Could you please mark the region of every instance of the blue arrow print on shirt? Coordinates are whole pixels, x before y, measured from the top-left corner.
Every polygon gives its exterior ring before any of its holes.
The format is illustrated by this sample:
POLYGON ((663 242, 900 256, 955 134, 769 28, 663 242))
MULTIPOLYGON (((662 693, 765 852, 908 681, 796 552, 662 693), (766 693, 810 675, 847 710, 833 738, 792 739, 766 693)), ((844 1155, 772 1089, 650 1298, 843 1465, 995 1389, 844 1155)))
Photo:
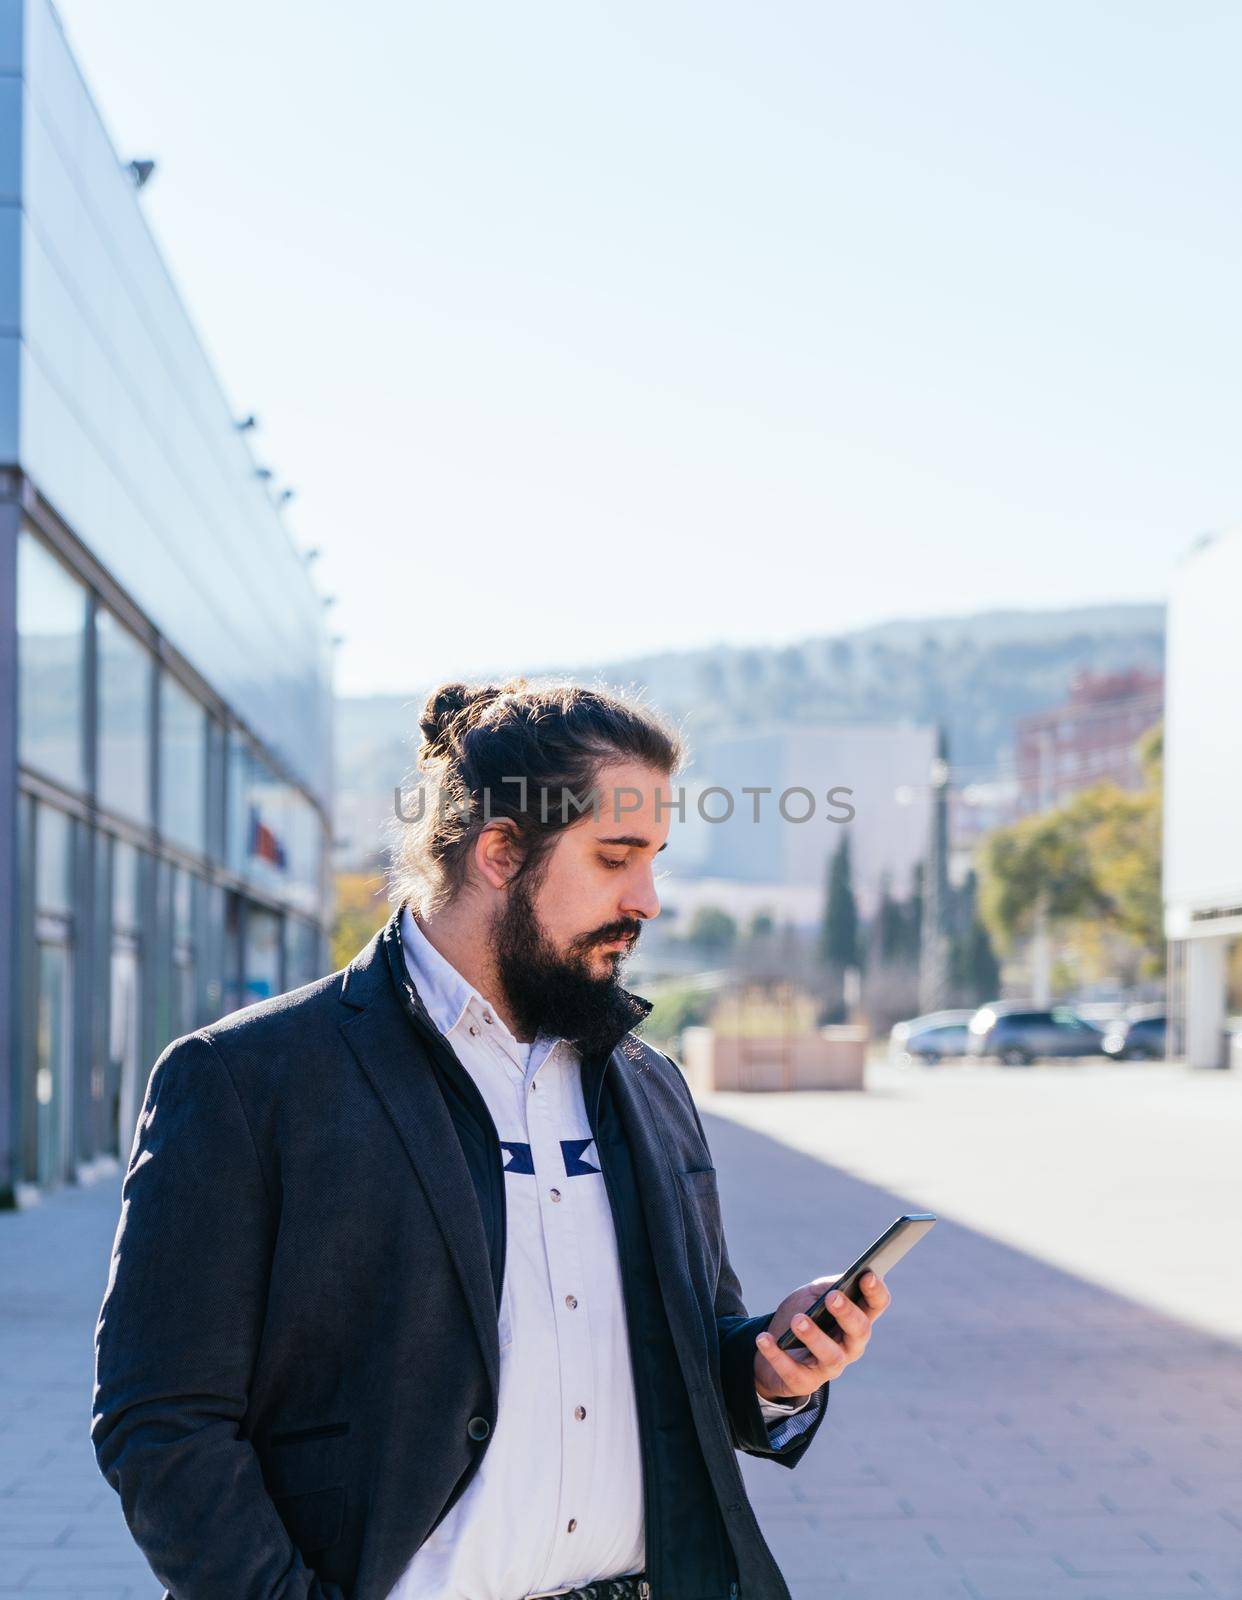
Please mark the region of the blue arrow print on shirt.
POLYGON ((535 1174, 530 1144, 500 1140, 501 1148, 508 1154, 503 1169, 506 1173, 516 1173, 535 1174))
MULTIPOLYGON (((600 1168, 585 1159, 586 1152, 594 1143, 593 1138, 560 1140, 566 1177, 600 1173, 600 1168)), ((507 1173, 534 1175, 534 1167, 530 1143, 500 1140, 500 1146, 507 1156, 503 1170, 507 1173)))
POLYGON ((587 1150, 594 1142, 594 1138, 560 1140, 566 1175, 571 1176, 590 1174, 599 1174, 601 1168, 586 1161, 585 1154, 587 1150))

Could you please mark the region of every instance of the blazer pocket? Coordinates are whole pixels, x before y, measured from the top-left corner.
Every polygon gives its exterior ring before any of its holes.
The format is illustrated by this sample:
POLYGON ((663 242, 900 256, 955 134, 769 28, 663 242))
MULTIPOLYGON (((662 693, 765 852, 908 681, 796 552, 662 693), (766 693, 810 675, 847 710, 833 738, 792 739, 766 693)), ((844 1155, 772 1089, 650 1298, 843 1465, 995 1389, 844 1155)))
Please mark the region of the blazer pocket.
POLYGON ((715 1168, 688 1171, 679 1169, 679 1178, 684 1188, 691 1194, 717 1196, 717 1177, 715 1168))
POLYGON ((321 1438, 343 1436, 349 1432, 350 1424, 346 1421, 310 1426, 299 1429, 273 1432, 268 1439, 269 1446, 276 1447, 304 1442, 321 1438))
POLYGON ((273 1502, 295 1545, 304 1554, 328 1547, 340 1538, 344 1521, 346 1498, 345 1486, 334 1486, 297 1494, 274 1497, 273 1502))

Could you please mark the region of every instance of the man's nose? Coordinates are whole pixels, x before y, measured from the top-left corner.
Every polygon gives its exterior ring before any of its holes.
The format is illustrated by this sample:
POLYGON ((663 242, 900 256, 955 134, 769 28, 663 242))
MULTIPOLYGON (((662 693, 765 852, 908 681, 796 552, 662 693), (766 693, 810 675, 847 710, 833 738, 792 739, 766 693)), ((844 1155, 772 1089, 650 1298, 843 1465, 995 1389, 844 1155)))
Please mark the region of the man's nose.
POLYGON ((648 920, 659 916, 661 910, 653 873, 647 872, 631 889, 625 900, 622 910, 624 914, 648 920))

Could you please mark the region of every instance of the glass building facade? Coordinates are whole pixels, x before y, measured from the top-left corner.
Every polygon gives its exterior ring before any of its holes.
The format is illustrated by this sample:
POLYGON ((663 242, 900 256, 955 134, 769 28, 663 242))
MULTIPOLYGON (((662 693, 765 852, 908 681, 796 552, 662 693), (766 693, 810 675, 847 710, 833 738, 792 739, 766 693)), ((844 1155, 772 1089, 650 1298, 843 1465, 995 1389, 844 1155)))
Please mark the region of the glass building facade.
POLYGON ((147 229, 132 178, 115 153, 48 0, 25 0, 0 12, 0 1203, 128 1157, 148 1072, 167 1042, 228 1012, 309 981, 328 970, 332 648, 322 606, 147 229))

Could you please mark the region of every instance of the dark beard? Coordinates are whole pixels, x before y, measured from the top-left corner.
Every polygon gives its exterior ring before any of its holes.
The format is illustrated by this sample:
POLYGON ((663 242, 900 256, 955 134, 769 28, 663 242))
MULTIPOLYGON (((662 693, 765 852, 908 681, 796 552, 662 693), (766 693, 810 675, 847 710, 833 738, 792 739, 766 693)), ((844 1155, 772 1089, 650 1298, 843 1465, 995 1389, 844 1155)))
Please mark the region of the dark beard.
POLYGON ((521 878, 511 886, 506 905, 492 926, 497 972, 519 1032, 533 1039, 540 1030, 573 1043, 586 1058, 612 1047, 636 1023, 635 1004, 618 979, 627 952, 610 952, 612 971, 601 978, 592 973, 586 959, 595 946, 630 933, 636 938, 640 924, 629 918, 574 939, 567 954, 558 953, 539 923, 528 884, 521 878))

